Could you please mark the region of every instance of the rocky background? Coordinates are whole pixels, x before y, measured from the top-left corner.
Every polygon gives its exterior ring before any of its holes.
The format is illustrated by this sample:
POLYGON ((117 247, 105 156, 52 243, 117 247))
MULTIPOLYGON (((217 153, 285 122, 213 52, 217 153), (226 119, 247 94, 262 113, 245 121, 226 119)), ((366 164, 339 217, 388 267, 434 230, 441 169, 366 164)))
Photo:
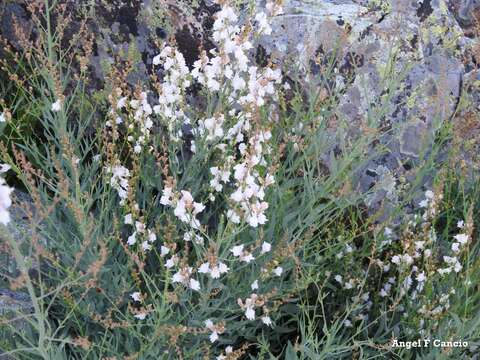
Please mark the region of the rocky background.
MULTIPOLYGON (((389 150, 374 158, 359 172, 353 186, 364 192, 375 186, 377 190, 365 200, 369 211, 374 212, 398 201, 401 179, 413 179, 416 175, 410 172, 415 162, 429 156, 429 147, 435 139, 435 133, 447 122, 452 122, 464 147, 462 158, 473 177, 479 169, 480 125, 478 114, 480 107, 480 0, 284 0, 283 5, 284 12, 273 17, 273 35, 257 40, 255 55, 258 62, 284 64, 285 74, 308 91, 324 91, 327 96, 341 96, 338 116, 347 119, 351 126, 340 137, 357 137, 374 125, 383 129, 378 142, 389 150), (320 77, 324 59, 333 57, 336 76, 335 83, 325 86, 320 77), (387 89, 383 78, 395 78, 396 89, 387 89), (468 105, 460 106, 460 99, 468 105)), ((67 39, 77 32, 83 18, 88 17, 87 26, 94 35, 94 45, 90 63, 92 93, 102 89, 109 66, 121 58, 128 58, 133 64, 128 80, 132 86, 146 81, 152 70, 151 58, 157 54, 159 41, 174 39, 190 66, 197 59, 200 46, 208 50, 214 46, 209 39, 209 34, 218 5, 209 0, 95 0, 65 1, 66 11, 73 18, 65 32, 67 39)), ((0 36, 18 51, 23 51, 22 38, 36 39, 37 33, 28 8, 22 0, 3 0, 0 5, 0 36)), ((0 314, 19 308, 32 309, 24 295, 0 288, 0 314)), ((325 154, 324 165, 329 168, 329 155, 325 154)), ((265 7, 265 1, 257 0, 257 7, 265 7)), ((236 2, 247 11, 247 3, 236 2)))

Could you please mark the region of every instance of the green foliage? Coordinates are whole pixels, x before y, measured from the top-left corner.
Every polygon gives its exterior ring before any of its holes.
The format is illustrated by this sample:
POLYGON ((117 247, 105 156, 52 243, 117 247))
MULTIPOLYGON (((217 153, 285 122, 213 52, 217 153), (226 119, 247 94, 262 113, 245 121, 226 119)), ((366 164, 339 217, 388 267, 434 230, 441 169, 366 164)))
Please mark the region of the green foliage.
MULTIPOLYGON (((346 121, 338 116, 338 94, 303 93, 298 89, 280 93, 277 122, 271 123, 268 110, 259 111, 259 124, 269 124, 276 151, 267 158, 276 166, 275 183, 264 195, 269 204, 268 221, 262 228, 231 224, 224 214, 229 202, 226 194, 218 193, 219 201, 208 203, 209 169, 224 160, 219 149, 199 141, 194 154, 181 142, 170 141, 168 127, 161 123, 153 134, 153 150, 136 155, 125 138, 129 130, 112 140, 104 129, 108 91, 89 97, 81 80, 72 87, 72 71, 53 48, 54 40, 50 35, 45 57, 59 59, 53 69, 42 68, 42 62, 29 64, 39 70, 32 83, 33 93, 13 83, 1 89, 14 118, 1 133, 10 152, 1 154, 32 199, 36 211, 28 216, 32 232, 21 244, 2 226, 2 245, 8 246, 22 277, 15 279, 4 268, 1 275, 27 292, 35 309, 32 314, 17 314, 26 322, 20 331, 11 320, 2 323, 0 349, 18 359, 98 359, 115 358, 158 359, 209 359, 224 353, 230 345, 240 358, 276 359, 469 358, 480 345, 478 278, 479 274, 478 244, 471 241, 460 255, 463 271, 440 276, 436 271, 442 266, 439 258, 450 250, 459 220, 478 223, 480 179, 469 180, 455 165, 455 152, 440 163, 437 155, 451 138, 453 129, 447 125, 437 131, 437 140, 428 157, 422 155, 412 171, 417 174, 386 222, 379 223, 379 214, 369 214, 364 206, 367 195, 352 188, 352 179, 368 160, 385 152, 381 147, 372 153, 373 145, 379 137, 375 130, 353 139, 345 137, 346 121), (188 249, 182 260, 200 262, 209 248, 182 240, 188 227, 174 216, 172 210, 160 204, 160 196, 168 181, 165 171, 174 179, 179 189, 188 189, 195 199, 209 204, 201 216, 203 238, 232 269, 221 281, 206 277, 201 278, 202 291, 198 293, 172 282, 172 270, 166 269, 159 245, 168 244, 188 249), (151 253, 125 244, 130 228, 123 222, 127 211, 119 204, 118 195, 111 185, 111 176, 106 170, 114 157, 131 166, 135 201, 142 210, 143 222, 155 229, 158 238, 151 253), (406 250, 404 242, 425 240, 433 231, 436 235, 435 257, 418 261, 419 271, 429 272, 422 292, 402 291, 402 282, 412 274, 411 269, 391 265, 391 257, 406 250), (250 297, 252 283, 260 278, 274 327, 246 319, 238 301, 250 297), (427 176, 432 177, 437 201, 434 215, 411 226, 406 210, 424 191, 421 186, 427 176), (427 337, 468 341, 471 347, 454 349, 424 348, 410 351, 388 347, 391 339, 414 340, 422 334, 427 337), (230 248, 240 243, 253 248, 264 241, 272 244, 272 252, 259 256, 252 264, 231 261, 230 248), (227 324, 217 343, 210 344, 204 320, 227 324), (418 312, 424 306, 435 308, 447 294, 449 305, 430 317, 418 312), (394 229, 399 239, 386 245, 384 229, 400 218, 394 229), (388 297, 379 296, 384 285, 392 275, 396 277, 388 297), (60 111, 51 111, 52 103, 69 89, 60 111), (133 303, 130 295, 137 290, 145 296, 145 304, 133 303), (281 264, 282 276, 270 276, 271 270, 281 264), (143 321, 133 317, 143 309, 149 313, 143 321), (378 263, 392 266, 386 272, 378 263)), ((194 108, 199 118, 229 110, 227 100, 206 96, 206 107, 194 108)), ((371 128, 378 130, 375 120, 386 113, 387 97, 368 110, 371 128)), ((399 89, 398 79, 386 69, 384 81, 391 94, 399 89)), ((326 73, 318 89, 327 88, 336 74, 326 73)), ((256 168, 262 177, 267 173, 267 165, 256 168)))

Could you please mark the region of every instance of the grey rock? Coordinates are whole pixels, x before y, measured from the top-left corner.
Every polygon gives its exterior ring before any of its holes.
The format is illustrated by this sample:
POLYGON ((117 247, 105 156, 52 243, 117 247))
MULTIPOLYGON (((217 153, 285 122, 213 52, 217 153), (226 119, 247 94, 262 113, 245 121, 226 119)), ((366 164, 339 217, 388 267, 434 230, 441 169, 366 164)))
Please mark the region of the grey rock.
POLYGON ((480 8, 480 0, 460 0, 459 3, 458 13, 458 17, 462 25, 472 25, 478 16, 476 13, 480 8))
MULTIPOLYGON (((310 86, 316 82, 317 75, 310 76, 311 62, 318 54, 323 56, 334 53, 338 75, 337 82, 344 93, 340 101, 339 114, 351 127, 345 135, 351 138, 362 136, 361 126, 386 128, 378 143, 387 149, 388 157, 384 151, 376 155, 377 149, 372 147, 370 156, 375 164, 366 167, 358 174, 356 188, 364 192, 369 191, 366 204, 372 212, 391 207, 399 200, 394 187, 399 178, 407 172, 402 165, 409 162, 414 164, 418 158, 429 153, 437 131, 445 121, 450 121, 457 108, 465 69, 461 60, 461 51, 469 42, 463 35, 463 31, 452 12, 439 0, 426 0, 422 1, 402 0, 393 1, 388 11, 371 10, 368 1, 342 0, 311 1, 307 0, 285 0, 285 14, 274 17, 273 23, 273 36, 261 38, 260 43, 276 62, 288 64, 289 58, 300 59, 301 68, 305 73, 305 85, 310 86), (394 89, 386 87, 394 82, 394 89)), ((467 4, 471 10, 474 6, 470 2, 463 1, 462 12, 467 4)), ((429 186, 427 177, 423 185, 429 186)))
MULTIPOLYGON (((7 3, 3 9, 0 8, 1 21, 0 22, 0 34, 12 45, 18 50, 23 48, 22 38, 27 39, 31 38, 35 31, 33 24, 24 8, 20 4, 14 3, 7 3)), ((0 57, 2 54, 0 49, 0 51, 0 57)))
MULTIPOLYGON (((272 35, 262 37, 259 43, 272 57, 274 61, 282 61, 288 58, 293 58, 305 70, 309 68, 310 60, 316 56, 319 49, 330 50, 341 48, 348 42, 359 35, 375 22, 375 19, 366 14, 368 9, 350 0, 337 1, 333 0, 319 1, 291 0, 284 2, 284 13, 276 16, 271 21, 273 30, 272 35), (344 27, 346 23, 352 24, 351 34, 346 34, 344 27)), ((258 2, 260 6, 264 2, 258 2)))
POLYGON ((5 321, 9 326, 17 331, 24 331, 29 326, 29 322, 24 316, 28 316, 34 312, 34 308, 32 303, 28 294, 22 292, 12 291, 8 289, 0 288, 0 320, 5 321))
POLYGON ((33 306, 28 295, 24 293, 12 291, 8 289, 0 289, 0 313, 2 316, 8 313, 12 313, 28 311, 29 312, 33 311, 33 306))

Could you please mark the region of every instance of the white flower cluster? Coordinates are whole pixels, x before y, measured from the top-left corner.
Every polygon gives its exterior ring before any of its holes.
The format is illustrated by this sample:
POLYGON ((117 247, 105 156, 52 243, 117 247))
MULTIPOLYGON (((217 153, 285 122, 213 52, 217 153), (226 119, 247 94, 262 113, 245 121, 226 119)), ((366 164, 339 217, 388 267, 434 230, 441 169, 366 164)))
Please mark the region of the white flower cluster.
POLYGON ((193 268, 189 267, 184 267, 173 275, 172 280, 173 283, 180 283, 189 288, 193 290, 198 291, 200 290, 200 283, 196 280, 191 277, 193 268))
MULTIPOLYGON (((448 274, 453 271, 456 273, 460 272, 463 268, 458 259, 457 256, 461 251, 464 246, 469 242, 470 236, 466 233, 460 233, 454 236, 455 242, 452 243, 451 249, 455 255, 451 257, 449 256, 443 256, 443 260, 447 265, 447 267, 438 269, 438 273, 442 275, 448 274)), ((462 230, 466 227, 465 226, 463 219, 457 223, 457 227, 462 230)))
MULTIPOLYGON (((167 46, 154 60, 154 64, 162 65, 166 73, 161 85, 160 98, 160 105, 153 108, 171 121, 170 127, 175 128, 174 122, 185 122, 185 118, 179 104, 186 103, 183 99, 184 91, 190 84, 190 77, 211 92, 220 94, 228 100, 228 106, 231 110, 198 120, 197 126, 192 129, 193 134, 207 143, 217 143, 215 147, 224 152, 228 149, 239 152, 242 157, 237 160, 231 156, 226 156, 227 162, 223 161, 221 166, 214 166, 210 170, 213 177, 210 183, 215 192, 221 191, 233 172, 235 180, 235 190, 229 197, 234 203, 227 213, 228 218, 234 223, 239 223, 243 219, 253 227, 264 224, 267 220, 265 213, 269 205, 264 200, 265 188, 272 184, 274 177, 267 172, 265 176, 261 177, 256 167, 260 166, 265 167, 267 163, 264 156, 270 153, 271 149, 268 143, 272 136, 269 130, 251 126, 252 110, 266 104, 267 97, 276 98, 276 90, 274 85, 281 83, 281 71, 268 67, 261 69, 251 63, 248 53, 252 46, 246 26, 238 26, 238 17, 232 7, 225 6, 216 15, 212 37, 219 47, 210 51, 211 58, 204 51, 195 64, 190 74, 182 56, 176 49, 167 46), (246 134, 250 139, 245 139, 246 134)), ((270 28, 265 13, 260 13, 256 15, 257 33, 268 33, 270 28)), ((196 152, 196 139, 192 144, 192 151, 196 152)), ((183 209, 179 209, 179 215, 183 215, 183 209)), ((185 222, 191 220, 183 216, 185 222)))
MULTIPOLYGON (((145 251, 150 251, 152 248, 152 244, 158 239, 154 231, 146 228, 146 226, 143 222, 138 220, 134 221, 133 215, 130 213, 124 216, 124 223, 128 225, 134 225, 135 229, 133 233, 128 237, 127 242, 128 246, 132 246, 136 244, 139 238, 143 239, 142 240, 142 249, 145 251)), ((134 207, 138 212, 138 205, 134 207)))
POLYGON ((418 313, 423 315, 424 318, 429 317, 434 317, 448 311, 450 307, 450 296, 455 294, 456 293, 455 289, 451 289, 448 293, 442 294, 438 300, 437 305, 432 310, 432 304, 424 305, 418 310, 418 313))
POLYGON ((432 218, 436 215, 437 201, 437 200, 441 200, 441 196, 439 199, 436 198, 434 192, 428 189, 425 193, 425 197, 419 204, 420 208, 425 208, 426 210, 421 218, 425 221, 432 218))
POLYGON ((221 262, 217 263, 219 264, 210 264, 209 262, 205 262, 199 267, 198 272, 201 273, 208 274, 210 275, 212 279, 216 279, 220 278, 221 275, 227 273, 229 270, 228 266, 225 263, 221 262))
MULTIPOLYGON (((120 98, 117 103, 117 111, 121 111, 125 109, 130 110, 126 113, 133 113, 133 122, 127 116, 127 121, 122 120, 122 114, 116 117, 116 124, 126 123, 127 129, 127 140, 132 144, 135 153, 140 153, 147 143, 150 137, 150 132, 153 125, 153 122, 150 116, 152 115, 152 108, 147 99, 147 92, 142 92, 138 94, 138 98, 129 101, 127 97, 120 98)), ((107 126, 112 126, 111 122, 107 121, 107 126)))
POLYGON ((244 311, 245 317, 249 320, 253 321, 256 317, 256 311, 255 309, 263 306, 263 314, 260 318, 263 324, 270 326, 274 325, 272 321, 268 314, 268 309, 264 305, 264 301, 257 294, 253 293, 243 301, 242 299, 238 299, 238 304, 244 311))
MULTIPOLYGON (((437 235, 435 229, 431 222, 435 215, 442 196, 436 194, 430 190, 425 191, 425 197, 419 204, 424 211, 421 216, 415 215, 413 220, 409 221, 406 231, 407 237, 412 240, 407 241, 404 253, 392 255, 389 261, 401 271, 402 277, 400 284, 400 295, 403 296, 409 292, 409 298, 415 299, 419 293, 423 291, 426 281, 435 274, 424 266, 424 261, 433 257, 433 248, 438 248, 437 235), (420 228, 424 236, 422 239, 415 239, 414 235, 420 228)), ((469 226, 466 226, 462 219, 456 224, 460 232, 453 237, 454 241, 451 245, 452 256, 446 255, 442 256, 443 262, 446 266, 437 269, 435 272, 442 276, 452 273, 458 273, 462 270, 462 266, 458 256, 466 246, 470 238, 469 233, 469 226)), ((397 279, 395 276, 390 276, 383 285, 379 295, 383 298, 391 295, 391 290, 397 279)), ((386 228, 384 234, 388 242, 383 241, 382 245, 389 245, 395 236, 390 228, 386 228)), ((383 268, 384 272, 388 272, 390 268, 389 264, 385 265, 382 261, 378 260, 377 264, 383 268)))
POLYGON ((205 326, 211 333, 209 337, 211 343, 213 343, 219 339, 219 334, 222 334, 224 330, 223 326, 219 325, 215 325, 212 320, 208 319, 204 322, 205 324, 205 326))
POLYGON ((106 172, 111 175, 110 184, 117 192, 121 200, 120 205, 124 205, 126 200, 128 196, 129 185, 130 171, 126 168, 120 165, 115 165, 117 166, 107 167, 106 172))
POLYGON ((162 196, 160 200, 160 203, 165 206, 171 206, 175 207, 174 212, 175 216, 183 222, 188 224, 194 229, 200 229, 200 221, 195 217, 205 209, 205 205, 195 202, 190 192, 183 190, 179 193, 175 193, 171 187, 166 186, 163 190, 162 196))
POLYGON ((205 136, 206 141, 210 141, 211 142, 217 139, 223 138, 224 134, 223 127, 225 119, 224 115, 222 114, 215 117, 208 118, 204 120, 199 120, 198 132, 200 136, 205 136))
POLYGON ((248 320, 254 320, 256 315, 255 310, 256 305, 257 307, 258 300, 257 302, 258 296, 258 295, 254 293, 249 297, 244 300, 246 301, 242 301, 242 299, 238 299, 238 303, 241 308, 245 311, 245 315, 248 320))
POLYGON ((153 65, 157 66, 162 64, 164 72, 163 80, 160 85, 158 102, 160 103, 153 107, 154 112, 162 118, 167 126, 172 141, 179 141, 182 134, 181 129, 178 125, 191 122, 186 116, 182 109, 184 102, 184 97, 186 89, 191 85, 191 76, 188 68, 186 65, 184 57, 180 51, 170 46, 165 46, 159 55, 153 57, 153 65))
MULTIPOLYGON (((239 222, 240 218, 244 218, 252 227, 265 224, 267 220, 265 212, 268 208, 268 203, 263 201, 265 194, 265 189, 274 183, 274 177, 268 172, 263 178, 255 168, 258 165, 265 165, 265 160, 262 153, 265 147, 264 145, 271 137, 270 131, 260 132, 250 139, 248 152, 246 152, 244 161, 239 163, 233 167, 236 190, 229 196, 235 205, 229 214, 227 214, 232 222, 239 222)), ((271 149, 267 148, 268 152, 271 149)))
MULTIPOLYGON (((275 181, 268 155, 273 154, 271 125, 274 120, 270 106, 278 96, 277 89, 282 80, 281 71, 268 66, 264 68, 257 67, 253 61, 250 51, 253 47, 251 39, 254 33, 267 35, 272 32, 265 13, 258 13, 252 21, 255 31, 249 26, 241 26, 237 15, 232 7, 224 5, 216 15, 212 37, 217 47, 209 52, 203 51, 191 70, 187 67, 183 55, 173 46, 164 46, 160 53, 153 58, 153 65, 161 68, 161 79, 158 85, 158 105, 149 105, 146 92, 135 92, 135 100, 130 100, 118 90, 115 98, 119 98, 111 115, 115 124, 125 124, 129 141, 133 146, 135 154, 141 152, 147 143, 154 123, 158 118, 167 129, 168 141, 178 142, 182 140, 182 129, 187 124, 193 136, 190 147, 192 152, 213 150, 212 163, 209 169, 208 193, 199 192, 213 203, 217 194, 227 201, 226 216, 232 224, 245 223, 255 228, 267 223, 266 211, 269 205, 265 200, 266 191, 275 181), (199 95, 212 100, 213 108, 206 107, 205 111, 190 111, 187 92, 192 84, 200 85, 199 95), (261 112, 268 114, 266 119, 260 116, 261 112), (197 118, 192 118, 196 114, 202 114, 197 118)), ((234 246, 229 250, 233 257, 230 262, 219 258, 218 249, 211 247, 208 255, 194 265, 188 263, 176 244, 166 242, 160 245, 160 257, 165 260, 164 267, 172 270, 172 283, 197 292, 202 291, 202 275, 205 280, 218 282, 231 271, 236 259, 247 264, 270 252, 273 246, 267 242, 248 248, 243 244, 234 246)), ((160 204, 173 210, 173 215, 188 227, 183 237, 184 241, 203 246, 205 242, 201 232, 203 228, 198 217, 205 209, 205 205, 196 201, 190 191, 177 189, 174 178, 165 179, 160 200, 160 204)), ((125 216, 124 223, 135 227, 126 244, 133 246, 141 240, 143 250, 149 250, 156 239, 154 231, 147 229, 137 204, 125 216)), ((260 281, 256 280, 251 285, 253 293, 243 302, 240 298, 238 302, 247 319, 255 320, 257 311, 262 324, 273 326, 265 298, 258 291, 260 281)), ((129 198, 129 179, 134 176, 124 167, 119 165, 108 169, 111 174, 111 186, 118 191, 122 207, 129 198)), ((217 341, 225 328, 209 319, 205 321, 211 343, 217 341)), ((265 276, 283 276, 283 267, 277 265, 262 270, 265 276)), ((279 14, 282 10, 278 3, 269 1, 267 10, 269 15, 279 14)), ((134 302, 142 302, 143 298, 138 291, 130 294, 134 302)), ((145 318, 147 312, 138 312, 136 318, 145 318)))
POLYGON ((210 185, 213 190, 214 188, 214 191, 218 192, 222 191, 223 187, 222 182, 226 185, 229 181, 230 177, 230 172, 228 169, 228 163, 227 161, 227 166, 220 168, 218 166, 210 168, 210 172, 213 177, 210 181, 210 185))

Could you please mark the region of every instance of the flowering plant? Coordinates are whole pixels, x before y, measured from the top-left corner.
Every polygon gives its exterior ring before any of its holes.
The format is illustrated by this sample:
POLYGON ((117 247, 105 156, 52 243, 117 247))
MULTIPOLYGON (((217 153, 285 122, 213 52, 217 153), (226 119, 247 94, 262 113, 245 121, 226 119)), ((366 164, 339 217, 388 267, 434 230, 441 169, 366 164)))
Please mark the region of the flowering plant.
MULTIPOLYGON (((452 165, 419 163, 412 170, 429 179, 430 190, 397 179, 393 186, 402 200, 389 215, 369 212, 364 206, 374 189, 364 194, 354 186, 357 174, 375 157, 385 155, 378 145, 380 127, 357 138, 347 138, 343 130, 351 125, 339 116, 339 94, 330 86, 336 77, 335 61, 321 73, 318 93, 307 94, 302 88, 302 79, 271 61, 261 65, 254 62, 258 36, 270 36, 272 17, 283 14, 281 1, 266 1, 265 12, 253 10, 250 19, 240 16, 236 7, 223 0, 212 22, 212 49, 201 49, 199 58, 189 66, 175 41, 164 41, 153 58, 150 82, 127 85, 128 60, 120 59, 111 68, 103 90, 91 98, 82 87, 89 82, 84 66, 77 71, 66 66, 82 55, 65 53, 50 35, 29 65, 43 69, 35 80, 38 91, 25 91, 38 117, 39 139, 25 137, 16 123, 16 103, 0 101, 0 125, 7 125, 23 140, 1 148, 0 215, 2 247, 15 264, 1 271, 10 287, 30 298, 28 310, 2 320, 0 327, 6 353, 24 358, 165 359, 317 358, 372 356, 389 356, 396 351, 389 346, 390 337, 435 336, 478 338, 478 328, 469 332, 451 319, 477 322, 478 306, 472 299, 478 270, 475 224, 479 183, 465 188, 452 165), (12 229, 28 223, 19 239, 12 229), (30 201, 18 201, 21 190, 29 193, 30 201)), ((469 356, 477 350, 459 349, 454 355, 469 356)), ((40 25, 52 21, 48 6, 40 25)), ((439 149, 449 135, 439 134, 439 149)))

